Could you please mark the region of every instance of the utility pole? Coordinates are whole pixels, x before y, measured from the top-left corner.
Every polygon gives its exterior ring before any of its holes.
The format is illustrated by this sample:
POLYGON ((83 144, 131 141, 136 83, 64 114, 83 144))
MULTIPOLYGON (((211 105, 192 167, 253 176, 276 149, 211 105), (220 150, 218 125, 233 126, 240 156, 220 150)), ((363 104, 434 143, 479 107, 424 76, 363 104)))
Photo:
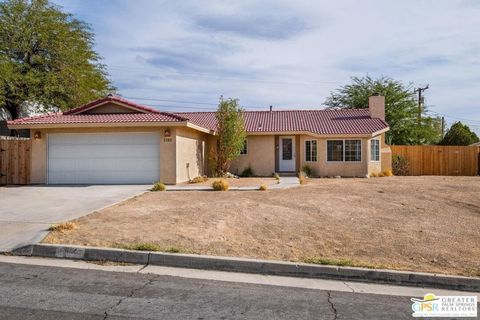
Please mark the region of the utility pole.
POLYGON ((441 124, 442 138, 445 136, 445 119, 443 115, 441 119, 441 124))
POLYGON ((424 87, 419 87, 414 90, 414 93, 418 93, 418 125, 422 124, 421 123, 422 106, 424 98, 423 96, 422 98, 422 94, 425 90, 429 89, 429 84, 428 84, 424 87))

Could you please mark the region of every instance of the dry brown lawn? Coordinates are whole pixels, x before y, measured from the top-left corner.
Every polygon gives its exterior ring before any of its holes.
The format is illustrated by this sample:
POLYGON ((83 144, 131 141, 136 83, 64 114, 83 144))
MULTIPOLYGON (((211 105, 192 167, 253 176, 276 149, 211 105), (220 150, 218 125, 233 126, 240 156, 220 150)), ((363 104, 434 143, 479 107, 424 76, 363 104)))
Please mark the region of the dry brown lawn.
POLYGON ((312 258, 345 259, 372 266, 409 270, 480 276, 480 177, 420 177, 398 177, 363 179, 322 179, 310 180, 307 185, 284 190, 221 192, 165 192, 147 193, 77 220, 78 229, 62 233, 52 232, 44 242, 99 246, 112 246, 150 241, 162 247, 174 247, 192 253, 299 261, 312 258))

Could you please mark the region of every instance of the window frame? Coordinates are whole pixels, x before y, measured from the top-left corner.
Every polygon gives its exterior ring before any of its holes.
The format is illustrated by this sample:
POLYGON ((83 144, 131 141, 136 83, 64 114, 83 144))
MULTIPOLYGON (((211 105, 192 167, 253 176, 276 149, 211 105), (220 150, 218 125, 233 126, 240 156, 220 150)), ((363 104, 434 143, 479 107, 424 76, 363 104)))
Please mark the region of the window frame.
POLYGON ((381 161, 381 157, 380 146, 381 146, 380 139, 371 139, 370 142, 370 161, 373 162, 379 162, 381 161), (378 143, 378 149, 377 147, 378 155, 378 160, 376 160, 372 159, 372 152, 373 148, 372 147, 372 142, 375 141, 378 143))
POLYGON ((363 157, 362 155, 364 146, 363 145, 363 139, 353 138, 346 138, 344 139, 326 139, 325 148, 326 146, 326 155, 325 155, 327 164, 328 163, 362 163, 363 161, 363 157), (360 160, 352 161, 346 161, 345 158, 345 141, 347 141, 348 140, 355 140, 360 141, 360 160), (342 141, 342 153, 343 157, 342 160, 328 160, 328 141, 342 141))
POLYGON ((248 155, 248 138, 245 138, 244 145, 245 146, 241 149, 240 154, 241 155, 248 155), (245 151, 245 152, 242 151, 246 150, 245 151))
POLYGON ((305 149, 304 154, 305 158, 305 162, 318 162, 318 140, 316 139, 306 139, 304 142, 304 147, 305 149), (307 160, 307 142, 310 142, 310 160, 307 160), (312 142, 315 142, 315 160, 311 160, 313 159, 312 146, 313 146, 312 142))

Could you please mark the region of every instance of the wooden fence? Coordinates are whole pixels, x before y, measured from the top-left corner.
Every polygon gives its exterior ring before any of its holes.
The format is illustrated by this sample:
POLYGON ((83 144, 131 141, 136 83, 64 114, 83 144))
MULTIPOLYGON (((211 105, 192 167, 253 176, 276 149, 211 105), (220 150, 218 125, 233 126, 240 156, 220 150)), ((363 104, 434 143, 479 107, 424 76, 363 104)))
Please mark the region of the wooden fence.
POLYGON ((4 137, 0 135, 0 185, 13 184, 29 184, 30 182, 31 145, 31 140, 27 138, 4 137))
POLYGON ((407 146, 391 145, 392 155, 398 155, 406 157, 409 163, 409 174, 414 176, 423 175, 437 175, 460 176, 474 176, 479 174, 479 157, 480 148, 476 146, 407 146))

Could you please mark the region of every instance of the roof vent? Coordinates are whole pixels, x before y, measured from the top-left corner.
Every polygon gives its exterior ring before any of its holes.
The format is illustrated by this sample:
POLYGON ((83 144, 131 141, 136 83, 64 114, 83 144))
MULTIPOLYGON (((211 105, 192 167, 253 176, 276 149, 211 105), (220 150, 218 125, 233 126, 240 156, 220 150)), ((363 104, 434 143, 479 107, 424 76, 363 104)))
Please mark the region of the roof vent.
POLYGON ((262 127, 262 123, 258 123, 258 124, 257 128, 260 129, 262 129, 263 125, 262 127))
POLYGON ((273 106, 271 105, 270 104, 269 111, 272 112, 273 106))

